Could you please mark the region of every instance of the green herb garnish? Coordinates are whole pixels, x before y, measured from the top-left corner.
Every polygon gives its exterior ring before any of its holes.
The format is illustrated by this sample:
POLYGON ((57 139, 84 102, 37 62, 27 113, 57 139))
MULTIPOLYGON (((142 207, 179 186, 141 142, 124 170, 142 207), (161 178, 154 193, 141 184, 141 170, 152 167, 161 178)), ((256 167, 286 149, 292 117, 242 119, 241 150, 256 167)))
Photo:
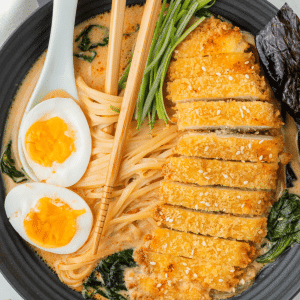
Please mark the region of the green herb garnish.
POLYGON ((137 266, 133 258, 133 249, 128 249, 123 251, 116 253, 102 260, 99 264, 94 270, 87 280, 83 285, 83 289, 82 293, 85 298, 94 299, 94 296, 98 294, 108 299, 113 300, 126 300, 126 298, 117 292, 122 291, 127 291, 123 277, 125 267, 126 268, 131 268, 137 266))
POLYGON ((95 57, 96 57, 97 53, 94 49, 99 46, 102 47, 107 46, 109 41, 109 30, 107 27, 100 25, 92 24, 83 30, 75 40, 75 42, 77 42, 81 41, 78 46, 79 50, 83 51, 79 53, 74 53, 74 56, 85 60, 89 62, 92 62, 95 57), (92 43, 89 36, 90 32, 95 28, 99 28, 104 31, 104 36, 100 41, 96 43, 92 43), (89 53, 93 53, 90 56, 89 53), (85 52, 87 53, 82 53, 85 52))
POLYGON ((22 172, 16 169, 14 160, 12 157, 12 150, 11 152, 12 141, 10 141, 7 146, 5 151, 1 159, 1 169, 2 173, 7 174, 15 183, 19 183, 23 182, 27 180, 26 175, 22 172))
POLYGON ((269 262, 274 260, 287 248, 291 246, 296 243, 300 243, 300 196, 293 194, 291 194, 286 190, 282 196, 273 206, 270 213, 268 220, 267 227, 268 231, 267 238, 270 242, 271 249, 265 254, 258 257, 257 261, 263 263, 269 262))
MULTIPOLYGON (((167 0, 164 0, 158 20, 156 24, 150 49, 138 97, 135 117, 137 120, 137 125, 138 129, 148 115, 150 129, 152 129, 157 115, 159 119, 163 119, 167 124, 169 119, 166 112, 163 99, 163 89, 164 81, 172 54, 176 47, 209 15, 206 10, 209 7, 208 4, 212 0, 172 0, 166 9, 167 0), (193 15, 196 15, 200 18, 186 30, 185 29, 193 15)), ((214 0, 211 5, 215 2, 214 0)))
POLYGON ((116 107, 112 105, 110 105, 110 109, 118 113, 120 113, 120 108, 116 107))

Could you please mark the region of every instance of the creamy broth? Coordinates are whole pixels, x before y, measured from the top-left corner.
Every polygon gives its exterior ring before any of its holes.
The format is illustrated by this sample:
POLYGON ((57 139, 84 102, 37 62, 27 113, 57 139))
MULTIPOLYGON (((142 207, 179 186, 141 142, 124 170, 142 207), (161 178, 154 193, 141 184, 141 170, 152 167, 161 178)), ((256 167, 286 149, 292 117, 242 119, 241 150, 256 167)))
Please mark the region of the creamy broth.
MULTIPOLYGON (((38 79, 45 59, 45 52, 38 60, 28 73, 19 89, 11 107, 6 126, 3 142, 5 148, 10 139, 12 142, 12 148, 17 167, 21 168, 17 153, 17 139, 18 131, 21 119, 28 101, 38 79)), ((75 75, 80 75, 89 86, 100 91, 104 91, 107 51, 109 47, 106 46, 97 48, 97 56, 91 63, 78 58, 74 58, 75 75)), ((143 7, 139 6, 135 6, 126 9, 124 31, 129 34, 123 36, 122 55, 120 69, 120 77, 125 69, 131 56, 137 34, 136 30, 141 21, 143 7)), ((287 122, 283 129, 285 138, 287 152, 293 154, 291 164, 298 178, 300 177, 300 168, 296 143, 296 127, 291 117, 287 117, 287 122)), ((249 268, 249 270, 245 277, 246 284, 234 293, 229 295, 228 294, 216 293, 214 299, 226 298, 230 297, 247 288, 251 285, 253 279, 263 265, 255 262, 249 268)), ((74 35, 74 40, 89 24, 96 24, 109 27, 110 13, 104 13, 80 24, 75 28, 74 35)), ((54 269, 55 262, 59 259, 67 259, 71 255, 58 255, 43 251, 37 248, 33 247, 38 254, 48 265, 54 269)), ((110 254, 123 249, 122 245, 118 244, 118 235, 111 241, 110 248, 110 254)), ((7 194, 16 185, 7 175, 3 176, 7 194)), ((45 98, 62 97, 68 97, 63 91, 54 91, 45 98)), ((300 194, 300 181, 297 180, 294 187, 290 189, 290 192, 300 194)), ((85 199, 92 209, 94 214, 98 212, 90 199, 85 199)), ((78 52, 77 45, 75 42, 74 47, 74 52, 78 52)), ((137 246, 138 242, 130 245, 137 246)), ((81 286, 75 289, 80 290, 81 286)), ((91 39, 96 38, 91 35, 91 39)))

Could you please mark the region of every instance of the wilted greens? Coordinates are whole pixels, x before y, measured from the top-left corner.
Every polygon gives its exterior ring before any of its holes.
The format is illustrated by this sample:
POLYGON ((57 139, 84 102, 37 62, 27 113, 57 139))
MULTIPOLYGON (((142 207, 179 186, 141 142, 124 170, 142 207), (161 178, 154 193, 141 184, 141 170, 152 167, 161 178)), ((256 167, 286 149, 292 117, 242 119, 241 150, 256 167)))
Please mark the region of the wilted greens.
POLYGON ((27 180, 25 173, 16 169, 14 160, 12 157, 12 150, 11 152, 12 141, 10 141, 7 146, 5 150, 1 159, 1 169, 2 173, 7 174, 15 183, 19 183, 23 182, 27 180))
POLYGON ((133 267, 137 266, 133 258, 133 249, 128 249, 109 256, 101 261, 83 285, 82 293, 85 298, 94 299, 94 296, 98 294, 108 299, 113 300, 126 300, 127 298, 120 294, 118 292, 127 290, 124 281, 123 277, 124 269, 133 267))
POLYGON ((286 190, 280 199, 273 206, 269 215, 267 226, 268 231, 267 238, 271 244, 271 249, 265 254, 259 257, 258 257, 257 261, 262 263, 269 262, 274 260, 287 248, 292 245, 296 243, 300 243, 300 196, 293 194, 291 194, 286 190))

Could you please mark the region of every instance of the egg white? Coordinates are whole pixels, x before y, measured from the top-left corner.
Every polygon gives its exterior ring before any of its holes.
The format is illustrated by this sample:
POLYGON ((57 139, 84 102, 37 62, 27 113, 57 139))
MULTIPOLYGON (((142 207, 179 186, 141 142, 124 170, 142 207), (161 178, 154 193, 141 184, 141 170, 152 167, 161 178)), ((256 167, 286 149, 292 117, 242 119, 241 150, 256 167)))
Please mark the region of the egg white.
POLYGON ((84 245, 90 233, 93 222, 93 215, 88 205, 79 195, 68 189, 43 183, 28 183, 19 185, 11 190, 8 194, 5 200, 5 205, 4 205, 6 214, 11 224, 23 239, 41 249, 50 252, 60 254, 67 254, 75 252, 84 245), (39 199, 44 197, 57 198, 69 205, 72 209, 77 210, 85 209, 86 212, 76 218, 76 232, 73 238, 68 244, 62 247, 52 248, 44 248, 31 241, 27 235, 24 226, 24 219, 29 212, 31 208, 35 207, 39 199))
POLYGON ((32 169, 38 180, 48 183, 65 187, 71 186, 78 182, 85 172, 87 168, 90 159, 92 146, 90 130, 86 118, 78 104, 73 100, 69 98, 53 98, 42 102, 35 106, 25 117, 21 128, 20 129, 20 135, 22 146, 27 162, 32 169), (58 117, 62 119, 75 134, 75 150, 62 164, 55 163, 50 167, 45 167, 33 161, 27 152, 25 146, 25 137, 28 130, 32 124, 40 120, 45 121, 53 117, 58 117))

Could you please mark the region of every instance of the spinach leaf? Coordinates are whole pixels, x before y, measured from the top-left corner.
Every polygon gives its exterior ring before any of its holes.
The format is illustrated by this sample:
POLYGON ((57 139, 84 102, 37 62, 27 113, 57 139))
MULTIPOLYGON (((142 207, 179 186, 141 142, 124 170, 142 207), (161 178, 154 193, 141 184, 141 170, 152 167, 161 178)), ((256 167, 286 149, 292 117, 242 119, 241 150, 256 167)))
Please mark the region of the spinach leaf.
POLYGON ((280 199, 276 202, 272 208, 268 218, 267 227, 268 231, 267 238, 271 243, 272 247, 267 253, 258 257, 257 262, 269 262, 277 258, 287 247, 291 246, 295 243, 300 243, 300 196, 293 194, 291 194, 286 190, 280 199))
POLYGON ((108 45, 109 39, 109 31, 107 27, 101 25, 93 24, 92 24, 83 30, 75 40, 75 42, 79 42, 81 39, 81 41, 78 46, 79 50, 83 51, 75 54, 74 52, 74 56, 85 60, 89 62, 92 62, 95 57, 96 57, 97 53, 95 50, 91 50, 99 46, 101 47, 106 46, 108 45), (100 41, 96 43, 92 43, 89 36, 90 32, 95 28, 99 28, 104 31, 104 37, 100 41), (82 53, 83 52, 90 52, 93 54, 91 55, 90 55, 82 53))
POLYGON ((10 141, 7 146, 5 151, 1 159, 1 169, 2 173, 7 174, 15 183, 19 183, 23 182, 27 180, 25 173, 22 172, 16 169, 14 160, 12 157, 12 150, 11 152, 12 141, 10 141))
POLYGON ((137 266, 133 258, 133 249, 128 249, 123 251, 116 253, 102 260, 94 270, 87 280, 83 285, 83 291, 82 293, 85 298, 95 299, 93 297, 98 294, 108 299, 115 300, 127 300, 124 296, 116 292, 127 290, 123 278, 124 269, 133 267, 137 266))

